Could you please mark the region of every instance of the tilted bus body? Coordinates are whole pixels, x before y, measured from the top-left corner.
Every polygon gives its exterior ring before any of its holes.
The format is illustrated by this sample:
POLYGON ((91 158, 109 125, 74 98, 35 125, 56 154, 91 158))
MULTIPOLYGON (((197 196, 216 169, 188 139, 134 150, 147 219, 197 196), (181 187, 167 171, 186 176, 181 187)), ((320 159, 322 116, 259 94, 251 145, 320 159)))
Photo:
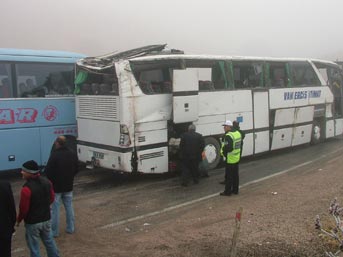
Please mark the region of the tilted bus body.
POLYGON ((122 53, 93 58, 82 59, 77 64, 80 93, 76 98, 78 130, 78 158, 83 162, 110 169, 127 172, 162 173, 172 170, 178 158, 177 147, 180 135, 190 123, 195 123, 198 132, 204 136, 206 144, 205 151, 210 168, 216 167, 220 160, 219 150, 223 133, 222 123, 228 119, 240 121, 240 128, 246 132, 242 156, 247 156, 278 149, 309 143, 316 143, 343 133, 342 101, 342 72, 335 63, 317 60, 300 59, 241 57, 174 54, 163 52, 164 45, 154 45, 122 53), (335 98, 332 92, 332 83, 339 83, 340 88, 335 98), (334 82, 331 73, 339 74, 334 82))
POLYGON ((68 143, 72 141, 76 142, 77 128, 75 114, 74 80, 75 72, 75 61, 86 56, 69 52, 37 50, 11 49, 0 49, 0 139, 1 143, 0 154, 0 171, 13 170, 21 168, 22 163, 33 158, 40 166, 44 166, 47 162, 55 139, 58 135, 66 135, 69 139, 68 143))

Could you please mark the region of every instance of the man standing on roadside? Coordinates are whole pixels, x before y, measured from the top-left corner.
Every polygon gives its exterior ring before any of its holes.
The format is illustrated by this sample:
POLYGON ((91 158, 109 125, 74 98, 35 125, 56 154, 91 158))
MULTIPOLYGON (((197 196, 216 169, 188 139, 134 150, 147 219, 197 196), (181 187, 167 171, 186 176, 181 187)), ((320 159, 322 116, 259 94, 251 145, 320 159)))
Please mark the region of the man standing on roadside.
POLYGON ((241 155, 241 149, 242 137, 240 132, 234 129, 233 124, 229 119, 223 124, 224 128, 225 134, 222 141, 221 154, 225 161, 225 188, 224 192, 220 193, 220 195, 229 196, 233 193, 238 195, 239 187, 239 163, 241 155))
POLYGON ((40 257, 40 251, 39 240, 41 239, 45 246, 48 257, 59 257, 59 253, 55 242, 52 236, 50 218, 50 205, 54 200, 54 192, 50 181, 40 175, 38 166, 36 162, 32 160, 23 163, 21 174, 26 181, 22 188, 20 196, 19 213, 17 219, 17 227, 23 219, 25 223, 26 232, 25 236, 28 247, 29 248, 31 257, 40 257))
POLYGON ((205 145, 204 140, 201 134, 197 133, 195 125, 191 124, 188 128, 188 131, 181 135, 180 148, 180 156, 182 168, 182 181, 181 186, 187 186, 190 175, 196 185, 199 181, 199 164, 202 159, 202 154, 205 145))
POLYGON ((0 257, 11 257, 11 247, 12 235, 15 231, 14 228, 16 220, 16 214, 15 203, 11 186, 9 182, 0 180, 0 257))
POLYGON ((54 238, 59 236, 60 203, 62 199, 66 214, 66 224, 67 222, 66 232, 70 234, 74 233, 75 229, 74 211, 72 202, 73 196, 73 187, 74 177, 78 171, 78 160, 76 154, 66 147, 66 138, 63 136, 59 136, 55 141, 55 150, 51 154, 46 167, 45 172, 47 176, 51 181, 53 185, 55 193, 55 200, 52 207, 52 229, 54 238))

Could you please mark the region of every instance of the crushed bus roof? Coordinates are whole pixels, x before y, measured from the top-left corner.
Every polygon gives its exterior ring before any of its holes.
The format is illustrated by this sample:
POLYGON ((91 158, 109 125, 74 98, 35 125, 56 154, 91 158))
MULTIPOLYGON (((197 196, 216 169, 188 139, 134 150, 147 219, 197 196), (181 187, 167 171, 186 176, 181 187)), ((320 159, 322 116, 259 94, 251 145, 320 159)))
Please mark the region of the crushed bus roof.
POLYGON ((101 70, 106 69, 112 67, 114 62, 119 60, 122 59, 130 59, 136 57, 143 56, 156 53, 161 53, 166 48, 166 44, 160 44, 156 45, 150 45, 125 51, 123 52, 118 52, 120 53, 114 52, 106 55, 95 57, 87 57, 82 59, 77 62, 78 65, 93 69, 97 69, 101 70))
POLYGON ((174 49, 168 49, 166 44, 158 44, 154 45, 150 45, 137 48, 121 52, 115 52, 108 54, 96 57, 88 57, 81 59, 77 62, 77 65, 88 69, 95 70, 102 70, 107 69, 113 67, 113 63, 117 61, 125 59, 134 62, 141 62, 159 60, 167 60, 180 59, 179 54, 182 54, 182 59, 205 60, 203 59, 220 60, 263 61, 308 61, 319 62, 328 64, 336 66, 337 64, 331 61, 307 58, 271 57, 240 56, 217 55, 195 54, 189 55, 185 55, 183 51, 174 49))

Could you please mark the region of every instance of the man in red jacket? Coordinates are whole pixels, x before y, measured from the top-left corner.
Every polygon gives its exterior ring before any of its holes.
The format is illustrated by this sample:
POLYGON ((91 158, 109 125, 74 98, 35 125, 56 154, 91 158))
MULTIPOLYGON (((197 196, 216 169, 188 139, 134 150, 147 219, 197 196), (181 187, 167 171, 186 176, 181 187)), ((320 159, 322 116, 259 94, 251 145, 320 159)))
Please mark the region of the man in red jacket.
POLYGON ((31 257, 40 257, 40 251, 39 240, 41 239, 46 249, 48 257, 59 257, 59 252, 51 232, 50 211, 50 205, 54 200, 54 192, 50 181, 40 175, 38 165, 33 159, 23 164, 21 173, 26 182, 22 188, 20 196, 19 213, 17 219, 17 227, 23 219, 25 223, 26 232, 25 236, 31 257))

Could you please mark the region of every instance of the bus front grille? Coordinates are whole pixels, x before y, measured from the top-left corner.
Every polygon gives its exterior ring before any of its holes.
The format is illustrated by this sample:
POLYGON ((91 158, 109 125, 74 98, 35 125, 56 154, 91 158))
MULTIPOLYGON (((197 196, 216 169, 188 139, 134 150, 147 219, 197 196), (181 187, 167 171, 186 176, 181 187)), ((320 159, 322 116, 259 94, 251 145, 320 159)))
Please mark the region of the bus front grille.
POLYGON ((78 96, 78 118, 89 118, 98 119, 111 120, 111 121, 119 119, 118 114, 118 104, 117 97, 99 96, 78 96))

